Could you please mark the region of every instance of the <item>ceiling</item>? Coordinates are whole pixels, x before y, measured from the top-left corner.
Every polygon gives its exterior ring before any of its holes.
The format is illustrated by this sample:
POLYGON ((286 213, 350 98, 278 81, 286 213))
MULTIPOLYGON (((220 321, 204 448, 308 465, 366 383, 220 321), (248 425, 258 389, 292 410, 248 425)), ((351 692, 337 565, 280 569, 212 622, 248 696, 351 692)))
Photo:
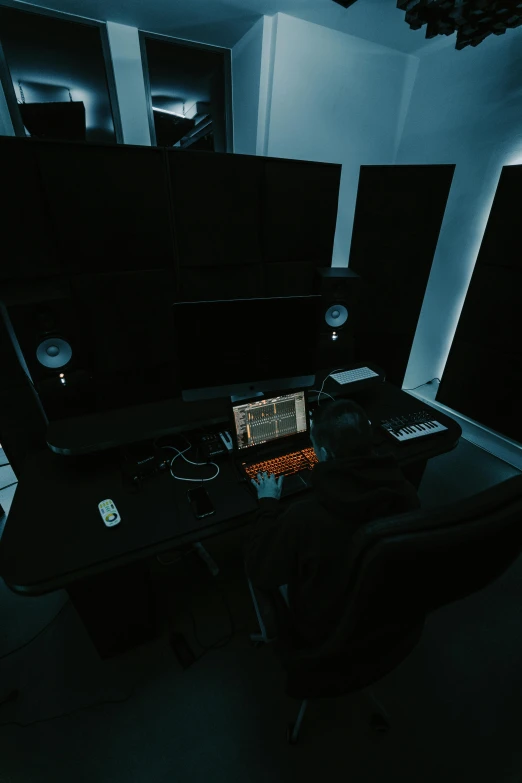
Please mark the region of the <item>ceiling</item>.
POLYGON ((347 10, 331 0, 145 0, 54 0, 46 0, 40 3, 12 3, 17 7, 38 6, 101 21, 111 21, 136 27, 142 30, 232 48, 261 16, 281 12, 389 47, 402 52, 419 56, 441 45, 455 45, 455 36, 439 36, 431 40, 425 40, 426 27, 412 31, 405 21, 405 12, 396 8, 396 0, 359 0, 347 10))

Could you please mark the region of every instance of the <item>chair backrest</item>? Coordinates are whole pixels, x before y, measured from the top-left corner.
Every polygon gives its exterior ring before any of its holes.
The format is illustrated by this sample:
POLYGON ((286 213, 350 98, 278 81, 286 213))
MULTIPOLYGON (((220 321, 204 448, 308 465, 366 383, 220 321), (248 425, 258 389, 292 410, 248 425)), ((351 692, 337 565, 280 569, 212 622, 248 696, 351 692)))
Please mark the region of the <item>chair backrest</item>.
POLYGON ((355 533, 347 567, 352 573, 345 614, 330 636, 319 648, 298 651, 300 660, 318 659, 337 655, 353 642, 375 637, 376 632, 415 625, 423 621, 430 612, 480 590, 498 578, 516 559, 522 548, 522 475, 517 475, 480 493, 460 501, 429 510, 419 510, 368 522, 355 533))

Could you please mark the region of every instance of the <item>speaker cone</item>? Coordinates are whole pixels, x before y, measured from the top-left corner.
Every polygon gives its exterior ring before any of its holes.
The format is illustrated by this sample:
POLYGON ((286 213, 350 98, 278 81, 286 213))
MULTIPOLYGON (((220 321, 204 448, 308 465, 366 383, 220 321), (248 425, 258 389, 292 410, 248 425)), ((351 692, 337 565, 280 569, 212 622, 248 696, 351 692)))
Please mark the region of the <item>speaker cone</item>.
POLYGON ((348 316, 348 310, 344 305, 334 304, 328 308, 325 314, 325 320, 328 326, 335 328, 341 327, 346 323, 348 316))
POLYGON ((50 368, 61 368, 69 362, 72 356, 72 349, 69 343, 65 340, 59 337, 52 337, 46 339, 39 344, 36 353, 38 361, 44 366, 50 368))

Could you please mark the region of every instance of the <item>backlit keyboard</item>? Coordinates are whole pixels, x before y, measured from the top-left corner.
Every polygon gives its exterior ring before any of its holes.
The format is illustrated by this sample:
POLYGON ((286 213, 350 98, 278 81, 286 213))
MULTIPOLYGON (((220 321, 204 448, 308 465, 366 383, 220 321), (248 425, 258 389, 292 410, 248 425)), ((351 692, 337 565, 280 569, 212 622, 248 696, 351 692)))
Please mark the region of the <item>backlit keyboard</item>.
POLYGON ((257 479, 257 474, 265 471, 269 474, 274 474, 276 478, 282 475, 290 475, 307 469, 311 471, 318 460, 312 447, 305 447, 307 448, 278 457, 250 464, 243 462, 242 467, 250 479, 257 479))

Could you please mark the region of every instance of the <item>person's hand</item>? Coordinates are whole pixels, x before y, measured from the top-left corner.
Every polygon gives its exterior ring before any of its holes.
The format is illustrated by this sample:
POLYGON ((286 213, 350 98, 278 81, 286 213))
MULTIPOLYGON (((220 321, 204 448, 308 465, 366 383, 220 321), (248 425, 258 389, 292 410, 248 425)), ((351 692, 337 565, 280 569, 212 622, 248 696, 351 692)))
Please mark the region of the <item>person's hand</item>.
POLYGON ((266 497, 272 497, 276 499, 280 499, 284 475, 281 475, 277 480, 274 474, 267 475, 267 472, 257 473, 257 483, 253 478, 251 482, 257 490, 258 499, 266 497))

